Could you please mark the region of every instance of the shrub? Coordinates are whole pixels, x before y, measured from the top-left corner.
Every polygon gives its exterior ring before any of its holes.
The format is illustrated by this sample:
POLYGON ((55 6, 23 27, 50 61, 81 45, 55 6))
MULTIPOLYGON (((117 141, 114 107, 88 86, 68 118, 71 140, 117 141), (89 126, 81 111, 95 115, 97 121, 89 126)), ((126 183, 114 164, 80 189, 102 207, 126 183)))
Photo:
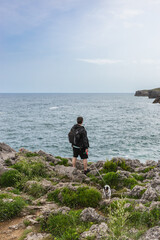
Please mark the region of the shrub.
POLYGON ((39 197, 43 196, 46 192, 46 191, 41 185, 37 183, 33 183, 31 186, 27 187, 26 192, 27 190, 27 193, 34 197, 38 198, 39 197))
POLYGON ((36 161, 23 159, 23 160, 20 161, 13 165, 12 168, 16 169, 20 172, 25 174, 28 178, 29 179, 33 179, 35 177, 47 177, 46 168, 43 162, 39 160, 40 161, 36 161))
POLYGON ((103 167, 103 171, 101 172, 105 173, 112 172, 116 172, 117 170, 117 164, 111 160, 112 161, 107 160, 104 165, 103 167))
POLYGON ((145 225, 148 227, 152 227, 158 224, 160 217, 160 208, 155 208, 150 211, 146 211, 144 212, 136 211, 132 212, 129 218, 130 223, 135 227, 139 227, 145 225))
POLYGON ((132 176, 138 181, 142 181, 146 178, 145 177, 139 174, 133 173, 132 176))
MULTIPOLYGON (((95 189, 93 188, 84 187, 80 187, 75 191, 74 191, 68 188, 63 188, 63 190, 61 192, 61 203, 72 208, 81 207, 97 207, 101 198, 101 193, 95 189)), ((55 202, 60 202, 58 195, 60 190, 56 190, 51 193, 49 193, 48 198, 48 199, 52 199, 52 197, 55 202)))
POLYGON ((25 204, 24 200, 20 197, 12 197, 8 195, 8 196, 3 195, 3 197, 1 194, 0 199, 0 221, 2 221, 13 218, 13 217, 18 215, 21 211, 25 205, 25 204), (9 197, 13 199, 13 201, 8 200, 7 202, 7 198, 9 198, 9 197), (5 202, 4 200, 5 197, 5 202))
POLYGON ((122 169, 126 171, 130 171, 130 167, 126 164, 125 160, 119 159, 121 160, 119 160, 115 162, 113 161, 115 160, 107 160, 104 165, 103 168, 102 172, 105 173, 112 172, 116 172, 118 168, 118 166, 122 168, 122 169))
POLYGON ((7 187, 11 186, 15 187, 16 186, 18 182, 20 182, 22 177, 20 173, 16 170, 10 170, 8 171, 3 173, 0 178, 0 185, 3 187, 7 187))
POLYGON ((59 214, 51 214, 48 219, 46 223, 45 219, 41 220, 41 229, 51 233, 53 237, 57 237, 54 239, 59 239, 72 240, 76 240, 80 239, 80 234, 83 232, 93 224, 91 223, 85 223, 80 220, 80 216, 81 210, 76 210, 78 211, 71 211, 67 214, 57 213, 59 214))
POLYGON ((60 189, 57 189, 49 193, 48 194, 47 198, 50 202, 51 201, 59 202, 59 200, 58 196, 60 192, 60 189))
POLYGON ((114 172, 110 172, 108 173, 103 176, 104 182, 102 182, 102 185, 105 185, 105 182, 107 184, 112 188, 118 188, 118 180, 119 182, 118 174, 114 172))
POLYGON ((124 180, 123 184, 124 186, 130 188, 131 189, 135 188, 133 187, 138 184, 137 180, 134 178, 129 177, 129 178, 124 179, 123 182, 124 180))
POLYGON ((61 165, 68 166, 68 159, 64 158, 62 158, 59 156, 54 157, 61 160, 62 161, 58 162, 58 165, 61 165))
POLYGON ((35 157, 40 155, 37 153, 28 152, 24 155, 27 157, 35 157))
POLYGON ((125 229, 127 222, 127 218, 128 220, 129 213, 125 211, 125 207, 126 201, 124 200, 119 200, 121 201, 116 201, 112 203, 112 208, 110 205, 109 214, 109 226, 111 233, 113 237, 111 238, 114 240, 121 239, 125 239, 125 238, 127 231, 125 229))
POLYGON ((11 166, 12 164, 11 160, 10 159, 6 159, 5 162, 6 167, 7 166, 11 166))
POLYGON ((151 166, 146 168, 141 172, 146 173, 155 168, 155 166, 151 166))

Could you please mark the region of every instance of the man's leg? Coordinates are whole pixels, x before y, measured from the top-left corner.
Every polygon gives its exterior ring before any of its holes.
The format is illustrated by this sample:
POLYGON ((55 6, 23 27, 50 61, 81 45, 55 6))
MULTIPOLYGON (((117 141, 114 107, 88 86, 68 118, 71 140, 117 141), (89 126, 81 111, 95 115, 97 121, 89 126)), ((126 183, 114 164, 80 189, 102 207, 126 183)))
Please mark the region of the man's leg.
POLYGON ((87 159, 83 159, 84 170, 86 171, 87 169, 87 159))
POLYGON ((76 167, 76 163, 77 159, 76 157, 73 157, 72 160, 73 167, 76 167))

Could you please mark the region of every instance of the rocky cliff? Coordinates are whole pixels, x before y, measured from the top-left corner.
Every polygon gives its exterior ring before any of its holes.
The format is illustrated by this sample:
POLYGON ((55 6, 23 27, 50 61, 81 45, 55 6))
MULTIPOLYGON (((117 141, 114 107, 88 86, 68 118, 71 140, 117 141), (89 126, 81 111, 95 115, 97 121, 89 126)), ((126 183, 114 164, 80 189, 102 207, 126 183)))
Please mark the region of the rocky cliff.
POLYGON ((139 90, 135 92, 135 96, 148 96, 150 98, 155 98, 160 97, 160 88, 154 88, 156 89, 146 90, 139 90))
POLYGON ((0 143, 0 239, 11 240, 15 239, 36 240, 56 240, 91 240, 95 239, 115 240, 119 239, 128 240, 143 240, 147 239, 158 240, 160 235, 160 161, 147 161, 143 164, 138 160, 115 158, 109 161, 102 161, 92 162, 88 164, 90 171, 86 176, 83 171, 83 166, 82 161, 77 161, 76 168, 72 168, 72 163, 70 158, 66 158, 56 157, 42 151, 32 152, 25 149, 20 149, 18 153, 5 144, 0 143), (106 183, 110 186, 112 194, 111 199, 105 199, 103 192, 103 188, 106 183))

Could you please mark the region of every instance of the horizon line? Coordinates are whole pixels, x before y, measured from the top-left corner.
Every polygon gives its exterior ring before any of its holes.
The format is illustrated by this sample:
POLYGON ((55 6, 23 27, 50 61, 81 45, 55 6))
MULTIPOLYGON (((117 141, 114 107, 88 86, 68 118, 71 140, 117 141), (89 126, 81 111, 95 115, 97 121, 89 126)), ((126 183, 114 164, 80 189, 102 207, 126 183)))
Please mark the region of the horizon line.
POLYGON ((112 93, 116 94, 120 94, 118 93, 124 94, 133 93, 135 92, 0 92, 0 94, 114 94, 112 93))

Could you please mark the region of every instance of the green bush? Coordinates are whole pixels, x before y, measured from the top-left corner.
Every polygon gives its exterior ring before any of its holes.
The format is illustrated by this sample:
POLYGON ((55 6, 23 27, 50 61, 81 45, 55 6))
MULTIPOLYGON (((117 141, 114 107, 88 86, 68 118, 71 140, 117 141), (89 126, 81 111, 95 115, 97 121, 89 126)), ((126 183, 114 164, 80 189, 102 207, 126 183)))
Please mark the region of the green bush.
POLYGON ((103 167, 103 170, 100 172, 105 173, 112 172, 116 172, 118 168, 119 167, 126 171, 130 171, 130 167, 126 164, 125 160, 119 159, 121 160, 116 161, 112 160, 109 161, 109 160, 106 161, 103 167))
POLYGON ((140 174, 133 173, 132 176, 138 181, 142 181, 146 178, 140 174))
POLYGON ((111 160, 109 160, 111 161, 107 160, 104 165, 103 167, 103 171, 101 172, 105 173, 112 172, 116 172, 117 170, 117 164, 111 160))
POLYGON ((155 166, 151 166, 146 168, 141 172, 146 173, 155 168, 155 166))
POLYGON ((130 215, 129 220, 131 224, 135 227, 139 227, 144 225, 148 227, 152 227, 158 225, 160 217, 160 208, 155 208, 150 211, 141 212, 139 211, 133 211, 130 215))
POLYGON ((46 223, 45 219, 41 220, 41 229, 51 233, 53 237, 56 237, 54 239, 76 240, 80 239, 80 234, 86 230, 87 228, 89 229, 92 224, 93 223, 85 223, 80 220, 80 216, 81 210, 76 210, 78 211, 71 211, 67 214, 57 213, 59 214, 51 214, 48 219, 46 223))
POLYGON ((116 188, 117 190, 118 186, 118 180, 119 182, 118 174, 114 172, 110 172, 108 173, 103 176, 104 182, 102 182, 102 185, 108 184, 111 188, 116 188))
POLYGON ((13 197, 10 195, 4 194, 0 194, 0 221, 2 221, 13 218, 13 217, 18 215, 22 210, 25 205, 25 201, 20 197, 13 197), (7 199, 12 199, 14 200, 10 202, 10 200, 7 201, 7 199), (5 202, 4 200, 5 198, 5 202))
POLYGON ((40 155, 37 153, 28 152, 24 155, 27 157, 35 157, 40 155))
POLYGON ((36 177, 47 177, 46 168, 43 162, 39 160, 37 161, 24 159, 20 161, 13 165, 12 168, 16 169, 20 172, 24 174, 29 178, 27 179, 32 179, 36 177))
POLYGON ((60 157, 61 156, 58 156, 54 157, 61 160, 61 161, 56 164, 60 165, 68 166, 68 159, 60 157))
POLYGON ((16 170, 10 170, 8 171, 3 173, 0 178, 0 186, 5 187, 13 186, 14 188, 17 184, 17 183, 21 181, 22 175, 16 170))
POLYGON ((30 195, 34 197, 38 198, 42 196, 46 193, 46 189, 44 189, 41 185, 37 183, 33 183, 32 185, 26 188, 26 192, 30 195))
POLYGON ((128 188, 133 189, 135 185, 136 186, 138 184, 137 180, 134 178, 129 177, 129 178, 124 179, 123 181, 123 185, 128 188))
POLYGON ((59 202, 59 200, 58 196, 60 192, 60 189, 57 189, 49 193, 48 194, 47 198, 50 202, 51 201, 59 202))
MULTIPOLYGON (((76 190, 74 191, 68 188, 63 188, 61 191, 61 203, 72 208, 83 207, 97 207, 101 198, 101 193, 95 189, 94 188, 84 187, 80 187, 76 190)), ((52 199, 56 202, 60 202, 59 197, 58 199, 59 190, 56 190, 48 194, 48 199, 52 199)))

